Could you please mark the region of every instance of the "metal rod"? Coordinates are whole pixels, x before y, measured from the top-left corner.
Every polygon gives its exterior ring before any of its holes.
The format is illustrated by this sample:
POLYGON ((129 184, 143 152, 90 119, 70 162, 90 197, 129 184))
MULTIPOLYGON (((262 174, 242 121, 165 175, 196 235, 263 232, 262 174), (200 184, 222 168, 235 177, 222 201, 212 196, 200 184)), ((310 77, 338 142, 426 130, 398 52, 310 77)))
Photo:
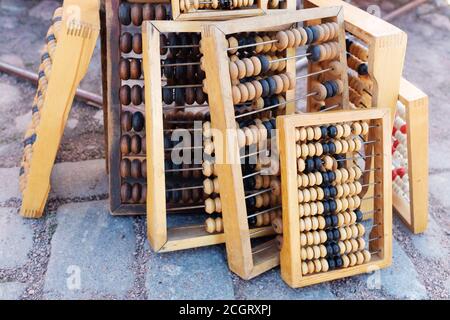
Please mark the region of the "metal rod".
POLYGON ((333 69, 334 68, 328 68, 326 69, 314 72, 304 75, 297 77, 296 76, 296 80, 302 79, 312 76, 324 73, 333 69))
POLYGON ((169 67, 184 66, 196 65, 200 65, 200 62, 187 62, 183 63, 179 63, 165 64, 161 65, 161 68, 169 67))
MULTIPOLYGON (((38 75, 34 73, 18 67, 9 64, 4 62, 0 61, 0 72, 1 72, 32 82, 36 87, 38 84, 38 75)), ((95 107, 99 108, 103 108, 103 100, 101 96, 81 89, 77 89, 76 92, 75 97, 95 107)))
POLYGON ((161 48, 196 48, 200 47, 200 45, 196 45, 192 44, 193 45, 175 45, 165 46, 161 46, 161 48))
POLYGON ((364 200, 369 200, 379 198, 381 198, 381 196, 377 195, 379 196, 373 196, 365 198, 360 199, 363 201, 364 200))
POLYGON ((166 192, 177 191, 189 190, 198 189, 202 189, 203 187, 203 185, 199 186, 191 186, 176 188, 166 189, 166 192))
POLYGON ((247 216, 247 218, 251 218, 268 212, 282 208, 280 204, 279 206, 277 206, 263 210, 247 216))
POLYGON ((192 84, 188 85, 175 85, 168 86, 166 85, 161 87, 164 88, 169 89, 186 88, 194 88, 203 87, 203 84, 192 84))
POLYGON ((194 171, 203 170, 203 168, 201 167, 194 167, 190 168, 186 168, 174 169, 168 169, 164 171, 166 172, 177 172, 190 171, 194 171))
POLYGON ((338 162, 349 160, 355 160, 363 158, 371 158, 379 155, 371 155, 369 156, 364 156, 349 158, 340 159, 336 159, 337 163, 338 162))
POLYGON ((303 54, 291 56, 283 58, 275 59, 274 59, 268 62, 270 63, 274 63, 276 62, 288 60, 298 58, 303 58, 311 55, 311 53, 305 53, 307 54, 303 54))
POLYGON ((182 150, 186 150, 199 149, 203 149, 203 146, 196 146, 192 147, 181 147, 169 148, 165 148, 164 151, 182 150))
POLYGON ((373 238, 368 240, 369 242, 377 240, 382 239, 382 237, 375 237, 377 238, 373 238))
POLYGON ((365 141, 361 143, 363 144, 370 144, 375 143, 380 141, 378 140, 373 140, 369 141, 365 141))
POLYGON ((170 208, 166 209, 167 212, 180 211, 195 209, 198 209, 205 208, 205 205, 199 205, 197 206, 188 206, 184 207, 170 208))
POLYGON ((373 185, 380 184, 380 182, 377 182, 373 183, 369 183, 361 185, 361 187, 363 187, 373 185))
POLYGON ((272 191, 272 188, 267 188, 269 189, 265 189, 254 193, 249 194, 245 196, 245 199, 257 196, 258 195, 269 192, 270 191, 272 191))
POLYGON ((319 111, 319 112, 323 112, 336 108, 340 106, 340 104, 336 104, 336 105, 331 106, 319 111))

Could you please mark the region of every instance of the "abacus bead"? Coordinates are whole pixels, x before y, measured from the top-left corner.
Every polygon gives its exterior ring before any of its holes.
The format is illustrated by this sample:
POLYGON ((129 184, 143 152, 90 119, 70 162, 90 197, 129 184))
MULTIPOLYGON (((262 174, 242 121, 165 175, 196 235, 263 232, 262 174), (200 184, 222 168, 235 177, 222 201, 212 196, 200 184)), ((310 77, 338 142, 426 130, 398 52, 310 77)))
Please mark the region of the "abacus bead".
POLYGON ((130 5, 127 3, 122 2, 119 7, 119 20, 122 25, 129 25, 131 22, 131 14, 130 5))
POLYGON ((129 154, 131 150, 129 149, 131 149, 130 144, 131 146, 131 140, 130 136, 126 135, 125 135, 121 137, 120 146, 121 153, 127 155, 125 154, 129 154))
POLYGON ((133 51, 137 54, 142 54, 142 35, 139 33, 136 34, 135 33, 132 39, 132 47, 133 51))
POLYGON ((145 119, 142 113, 138 111, 133 114, 132 121, 132 126, 134 130, 138 132, 143 130, 145 122, 145 119))
POLYGON ((167 18, 167 12, 165 6, 161 4, 157 4, 155 8, 155 19, 158 20, 166 20, 167 18))
POLYGON ((140 26, 142 23, 143 16, 142 15, 142 9, 140 4, 133 4, 131 7, 131 19, 134 25, 136 26, 140 26))
POLYGON ((130 131, 132 128, 132 116, 131 112, 127 111, 126 111, 122 113, 121 120, 121 126, 123 131, 130 131))
POLYGON ((129 105, 131 102, 131 90, 129 86, 127 85, 123 85, 125 86, 121 86, 119 90, 119 99, 121 104, 124 105, 129 105))
POLYGON ((133 37, 132 36, 129 32, 124 32, 120 37, 120 48, 121 52, 126 53, 127 53, 131 52, 132 48, 132 41, 133 37))
POLYGON ((139 79, 141 76, 141 64, 139 60, 137 59, 132 59, 129 63, 130 68, 129 73, 131 79, 139 79))
POLYGON ((146 3, 145 5, 144 3, 142 10, 143 20, 155 20, 155 12, 152 4, 148 3, 146 3))
POLYGON ((142 102, 142 91, 140 86, 138 85, 134 85, 131 89, 131 101, 133 105, 140 105, 142 102))
POLYGON ((126 159, 122 159, 120 163, 120 173, 122 178, 125 178, 130 176, 131 168, 131 163, 129 159, 125 158, 126 159))
POLYGON ((125 183, 121 185, 121 201, 126 203, 127 201, 128 203, 131 198, 132 189, 130 184, 126 183, 125 183))
POLYGON ((281 51, 287 48, 289 41, 288 35, 287 35, 285 31, 278 31, 275 38, 279 41, 275 43, 276 47, 279 51, 281 51))
POLYGON ((128 80, 130 77, 130 61, 127 59, 121 59, 119 65, 119 73, 121 80, 128 80))
POLYGON ((133 135, 131 139, 131 152, 135 154, 137 154, 141 152, 142 144, 140 136, 136 135, 133 135))

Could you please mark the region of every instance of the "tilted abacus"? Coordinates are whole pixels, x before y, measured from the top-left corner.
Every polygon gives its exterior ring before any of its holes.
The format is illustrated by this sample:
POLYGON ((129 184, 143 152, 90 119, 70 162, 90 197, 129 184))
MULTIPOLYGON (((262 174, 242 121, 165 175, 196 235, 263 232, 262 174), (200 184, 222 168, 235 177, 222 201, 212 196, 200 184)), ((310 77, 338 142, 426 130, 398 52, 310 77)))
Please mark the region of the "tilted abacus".
POLYGON ((102 62, 105 130, 107 130, 107 161, 109 169, 109 180, 110 212, 114 215, 128 215, 145 214, 146 210, 146 177, 142 175, 123 174, 123 170, 130 161, 137 170, 137 163, 146 164, 145 109, 144 78, 142 70, 142 44, 141 25, 144 20, 167 20, 171 17, 169 1, 141 1, 107 0, 105 4, 102 22, 102 62))
POLYGON ((32 108, 32 121, 25 135, 24 144, 24 154, 21 165, 20 174, 20 186, 23 196, 21 214, 26 217, 35 218, 42 216, 50 190, 50 176, 59 146, 69 114, 76 89, 86 72, 94 50, 100 27, 98 14, 100 5, 98 0, 84 1, 81 5, 75 0, 66 0, 63 7, 56 10, 53 19, 53 23, 47 34, 47 45, 41 59, 38 87, 37 93, 32 108), (77 6, 78 14, 72 12, 73 6, 77 6))
POLYGON ((279 256, 275 240, 272 236, 265 242, 251 240, 253 219, 260 213, 273 212, 272 221, 279 217, 281 188, 284 183, 279 181, 279 166, 276 147, 276 128, 275 116, 294 113, 296 102, 313 96, 317 104, 331 99, 337 109, 346 107, 348 99, 347 93, 346 64, 344 50, 343 18, 339 13, 339 8, 335 8, 315 9, 274 15, 270 17, 250 18, 241 19, 239 24, 228 22, 217 23, 203 26, 202 43, 206 73, 207 92, 214 106, 210 111, 212 125, 220 134, 222 144, 216 144, 216 158, 222 197, 226 197, 230 200, 223 203, 222 207, 229 267, 243 279, 250 279, 279 264, 279 256), (241 154, 268 153, 268 157, 254 157, 253 164, 262 175, 272 181, 266 191, 271 193, 276 200, 267 208, 255 210, 252 201, 246 196, 256 192, 251 184, 247 184, 244 178, 247 173, 241 166, 241 154), (309 57, 312 64, 320 61, 324 68, 315 67, 315 71, 304 75, 295 75, 295 60, 305 56, 309 57), (312 84, 310 91, 296 95, 296 82, 301 79, 308 79, 312 84), (327 73, 332 74, 322 82, 318 81, 318 76, 327 73), (301 26, 304 21, 317 21, 315 26, 301 26), (296 49, 300 47, 307 49, 305 53, 297 54, 296 49), (242 112, 242 108, 249 108, 242 112))
POLYGON ((281 178, 283 182, 282 195, 283 219, 274 224, 275 229, 279 234, 278 239, 281 249, 281 273, 284 280, 292 287, 300 287, 377 270, 389 266, 392 258, 392 211, 390 173, 390 118, 389 109, 374 109, 368 110, 323 113, 319 117, 315 114, 289 115, 277 118, 280 137, 281 178), (376 178, 372 183, 375 191, 372 196, 362 195, 364 184, 362 177, 371 171, 376 178), (372 202, 370 213, 362 208, 363 202, 372 202), (365 153, 364 145, 372 144, 371 153, 365 153), (366 158, 371 158, 373 166, 367 166, 366 158))
MULTIPOLYGON (((345 19, 348 65, 350 102, 357 108, 386 107, 391 108, 391 118, 394 123, 397 112, 397 104, 402 103, 401 92, 402 85, 401 78, 405 55, 407 38, 405 33, 396 27, 381 19, 340 0, 307 0, 304 5, 308 7, 323 7, 333 5, 341 5, 345 11, 345 19)), ((415 233, 423 232, 426 228, 428 217, 428 181, 427 177, 428 167, 426 152, 419 154, 421 152, 407 154, 407 162, 415 164, 411 167, 409 185, 415 184, 415 190, 423 190, 415 193, 412 188, 408 188, 411 194, 406 198, 411 204, 407 203, 401 193, 394 187, 393 198, 393 205, 407 227, 415 233)), ((426 96, 411 85, 403 85, 408 95, 412 96, 419 110, 424 113, 424 117, 407 117, 408 121, 411 121, 410 128, 411 135, 419 142, 426 143, 428 129, 427 106, 426 96), (423 131, 424 134, 415 134, 423 131)), ((369 187, 367 193, 373 192, 369 187)), ((406 189, 407 184, 403 184, 403 188, 406 189)))
MULTIPOLYGON (((147 136, 152 138, 147 140, 147 152, 152 161, 147 163, 148 199, 147 208, 148 234, 152 248, 157 251, 170 251, 221 243, 225 241, 221 216, 224 204, 221 197, 222 192, 214 157, 216 150, 216 142, 211 129, 210 114, 211 110, 207 93, 205 89, 205 74, 201 64, 202 58, 202 38, 200 34, 202 22, 145 22, 143 31, 145 83, 146 93, 146 128, 147 136), (168 227, 168 214, 177 215, 184 213, 203 221, 175 227, 168 227), (182 152, 184 157, 188 152, 188 163, 183 162, 175 163, 172 158, 173 152, 182 152), (194 197, 182 194, 190 191, 202 194, 196 203, 182 202, 183 198, 190 199, 194 197), (172 133, 181 135, 182 140, 176 140, 172 133), (196 175, 197 179, 190 178, 189 172, 196 175), (176 173, 177 179, 170 179, 176 173)), ((267 220, 259 223, 258 236, 271 232, 270 224, 267 220)), ((257 199, 263 202, 267 201, 261 193, 257 199)), ((250 174, 249 180, 255 180, 250 174)))
POLYGON ((404 79, 402 79, 400 85, 399 99, 395 116, 392 141, 393 166, 392 170, 393 188, 393 205, 400 217, 412 232, 417 233, 421 233, 426 230, 428 222, 428 109, 428 98, 426 94, 404 79))

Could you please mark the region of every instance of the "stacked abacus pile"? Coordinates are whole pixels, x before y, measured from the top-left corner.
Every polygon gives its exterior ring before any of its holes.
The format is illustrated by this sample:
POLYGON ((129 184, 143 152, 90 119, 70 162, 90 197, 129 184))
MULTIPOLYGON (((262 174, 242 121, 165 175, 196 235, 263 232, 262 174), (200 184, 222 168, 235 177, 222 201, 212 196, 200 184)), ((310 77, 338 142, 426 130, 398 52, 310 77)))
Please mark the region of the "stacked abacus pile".
POLYGON ((392 149, 393 167, 392 171, 393 191, 404 198, 405 200, 409 202, 410 195, 409 188, 408 163, 408 156, 407 125, 405 119, 405 106, 400 102, 398 102, 396 116, 395 115, 394 125, 392 133, 392 149))
POLYGON ((368 108, 372 107, 372 98, 373 82, 370 77, 368 71, 368 64, 369 54, 366 45, 360 40, 347 33, 346 45, 347 53, 348 74, 350 102, 357 108, 368 108))
MULTIPOLYGON (((334 269, 350 267, 369 262, 372 254, 366 249, 365 229, 362 223, 364 216, 360 209, 362 200, 360 196, 364 186, 360 182, 363 172, 357 164, 357 160, 364 157, 358 156, 367 142, 362 142, 361 137, 367 136, 369 129, 368 123, 364 121, 358 121, 351 123, 339 123, 327 125, 302 127, 296 128, 295 135, 297 154, 298 215, 300 219, 301 271, 303 275, 329 271, 334 269)), ((282 221, 275 221, 274 226, 277 233, 283 233, 282 221)), ((282 238, 278 235, 279 243, 283 242, 282 238)))
POLYGON ((38 80, 38 87, 32 106, 32 120, 25 134, 23 145, 24 148, 19 177, 19 183, 21 192, 24 193, 27 183, 30 167, 31 160, 33 155, 33 144, 35 143, 37 136, 37 131, 40 121, 40 116, 46 94, 49 78, 51 77, 52 65, 52 60, 54 60, 54 56, 58 39, 58 35, 61 29, 62 12, 62 7, 55 10, 52 20, 52 24, 48 30, 46 37, 46 41, 47 43, 44 49, 44 52, 41 57, 41 63, 39 67, 38 80))
MULTIPOLYGON (((118 94, 121 107, 120 118, 120 176, 121 180, 120 187, 120 200, 122 204, 144 205, 146 201, 147 186, 146 181, 146 147, 145 124, 145 97, 142 64, 142 44, 141 25, 144 20, 166 20, 170 18, 170 7, 164 4, 146 3, 129 3, 123 0, 118 7, 118 19, 120 23, 120 37, 119 41, 120 59, 118 71, 121 82, 118 94)), ((111 194, 118 193, 117 189, 112 189, 111 194)), ((113 175, 118 174, 113 171, 113 175)))

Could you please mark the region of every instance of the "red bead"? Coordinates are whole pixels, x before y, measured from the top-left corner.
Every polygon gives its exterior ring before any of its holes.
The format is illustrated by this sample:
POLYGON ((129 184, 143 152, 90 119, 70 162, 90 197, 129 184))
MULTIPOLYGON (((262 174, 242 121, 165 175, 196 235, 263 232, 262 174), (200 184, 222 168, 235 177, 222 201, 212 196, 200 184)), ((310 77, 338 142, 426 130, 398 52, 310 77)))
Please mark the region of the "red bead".
POLYGON ((404 134, 408 133, 407 132, 407 128, 406 124, 405 124, 401 126, 400 131, 404 134))
POLYGON ((406 173, 406 169, 402 167, 397 169, 397 174, 402 178, 406 173))
POLYGON ((393 148, 396 149, 400 142, 397 140, 395 140, 393 144, 393 148))
POLYGON ((397 130, 396 127, 393 127, 392 134, 394 136, 397 130))
POLYGON ((397 174, 396 169, 393 169, 392 172, 392 180, 394 181, 397 176, 397 174))

